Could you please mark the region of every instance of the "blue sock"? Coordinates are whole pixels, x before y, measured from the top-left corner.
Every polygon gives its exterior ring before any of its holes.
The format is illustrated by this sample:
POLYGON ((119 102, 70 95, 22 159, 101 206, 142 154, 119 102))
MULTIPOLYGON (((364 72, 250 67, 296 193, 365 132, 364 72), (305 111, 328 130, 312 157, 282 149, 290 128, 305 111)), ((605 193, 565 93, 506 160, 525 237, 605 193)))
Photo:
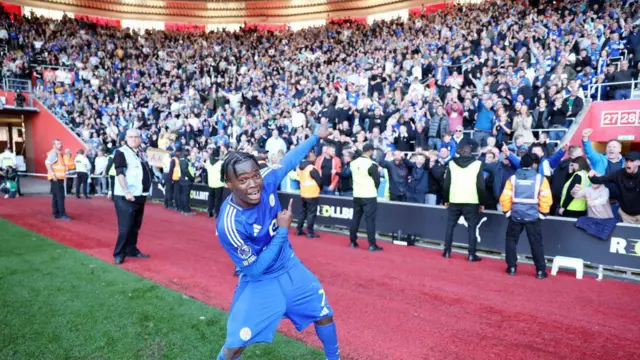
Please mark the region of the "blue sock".
POLYGON ((322 326, 315 324, 316 333, 323 345, 325 355, 328 360, 340 360, 339 350, 336 327, 335 322, 332 323, 328 325, 322 326))
MULTIPOLYGON (((224 348, 222 348, 216 359, 217 360, 231 360, 233 359, 227 359, 224 354, 224 348)), ((233 360, 241 360, 242 356, 239 357, 233 360)))

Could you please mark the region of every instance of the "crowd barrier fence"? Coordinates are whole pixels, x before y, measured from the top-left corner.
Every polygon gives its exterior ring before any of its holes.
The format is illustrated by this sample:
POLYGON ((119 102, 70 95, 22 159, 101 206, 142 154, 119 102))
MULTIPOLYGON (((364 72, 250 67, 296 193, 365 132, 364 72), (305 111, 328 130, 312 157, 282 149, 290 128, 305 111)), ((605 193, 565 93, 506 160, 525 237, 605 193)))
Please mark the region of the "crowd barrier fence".
MULTIPOLYGON (((612 269, 640 272, 640 225, 618 224, 609 241, 602 241, 575 227, 575 220, 551 216, 542 221, 542 228, 545 253, 546 257, 564 256, 580 258, 589 263, 612 269)), ((404 234, 411 234, 421 239, 444 243, 447 220, 447 210, 441 206, 435 206, 385 201, 378 201, 376 231, 385 234, 397 234, 400 230, 404 234)), ((481 216, 476 231, 478 238, 478 249, 493 252, 504 253, 505 243, 505 236, 508 220, 502 213, 494 211, 484 211, 481 216)), ((320 196, 316 224, 329 227, 349 228, 352 221, 354 211, 352 198, 335 196, 320 196)), ((209 193, 207 185, 195 183, 191 195, 191 204, 195 207, 207 207, 209 193)), ((280 204, 287 204, 293 198, 294 216, 298 217, 301 207, 299 194, 279 192, 280 204)), ((465 247, 467 243, 467 225, 462 219, 454 232, 454 244, 465 247)), ((525 231, 518 242, 518 254, 530 256, 531 252, 525 231)), ((153 183, 151 198, 162 201, 164 197, 164 188, 161 184, 153 183)), ((363 218, 360 224, 360 230, 365 230, 365 222, 363 218)))

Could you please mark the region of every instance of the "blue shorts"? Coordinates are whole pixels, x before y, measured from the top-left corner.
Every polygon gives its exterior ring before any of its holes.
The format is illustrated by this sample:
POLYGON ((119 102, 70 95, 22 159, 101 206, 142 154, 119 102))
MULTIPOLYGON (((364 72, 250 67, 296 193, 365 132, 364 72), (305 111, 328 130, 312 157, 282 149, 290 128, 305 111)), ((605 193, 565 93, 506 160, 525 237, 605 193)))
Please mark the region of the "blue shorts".
POLYGON ((329 316, 333 316, 333 310, 328 303, 324 290, 315 275, 308 270, 302 263, 298 263, 288 271, 276 277, 259 281, 240 281, 235 292, 227 325, 227 334, 224 347, 229 348, 243 347, 255 343, 272 341, 280 321, 284 317, 289 319, 300 332, 313 322, 329 316))

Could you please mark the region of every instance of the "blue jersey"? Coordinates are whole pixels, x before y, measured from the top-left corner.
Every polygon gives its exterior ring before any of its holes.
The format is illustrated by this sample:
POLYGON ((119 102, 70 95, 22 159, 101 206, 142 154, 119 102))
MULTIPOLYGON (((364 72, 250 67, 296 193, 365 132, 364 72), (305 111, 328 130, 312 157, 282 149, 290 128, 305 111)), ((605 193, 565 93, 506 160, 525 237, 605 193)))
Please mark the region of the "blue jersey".
MULTIPOLYGON (((279 164, 262 169, 263 187, 259 204, 250 208, 243 208, 234 201, 232 194, 222 203, 219 219, 216 225, 219 240, 242 274, 242 269, 253 264, 278 233, 277 215, 281 208, 277 191, 278 186, 291 170, 295 169, 316 144, 318 137, 315 135, 303 142, 284 156, 279 164)), ((300 261, 296 256, 290 243, 287 239, 272 262, 265 269, 257 279, 264 279, 274 277, 286 271, 300 261)))

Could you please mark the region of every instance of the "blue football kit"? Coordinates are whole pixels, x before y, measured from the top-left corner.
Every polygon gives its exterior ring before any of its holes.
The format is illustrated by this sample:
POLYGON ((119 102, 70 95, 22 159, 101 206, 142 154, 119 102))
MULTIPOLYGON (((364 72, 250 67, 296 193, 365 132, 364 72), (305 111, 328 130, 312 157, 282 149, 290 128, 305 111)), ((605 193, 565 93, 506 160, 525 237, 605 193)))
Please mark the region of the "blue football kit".
MULTIPOLYGON (((227 333, 224 348, 239 348, 255 343, 272 341, 279 323, 283 317, 288 318, 299 332, 317 320, 333 315, 333 310, 327 300, 325 292, 317 278, 302 263, 296 255, 288 239, 288 228, 278 228, 277 216, 281 209, 277 191, 278 186, 290 171, 294 170, 313 148, 318 140, 318 135, 314 135, 286 154, 278 164, 262 169, 263 185, 260 203, 250 208, 244 208, 237 204, 231 194, 222 204, 219 217, 216 225, 219 241, 234 262, 239 273, 239 282, 234 295, 227 325, 227 333)), ((329 332, 324 337, 335 338, 335 324, 331 323, 331 328, 325 329, 316 325, 317 334, 326 346, 322 332, 329 332)), ((329 360, 338 359, 337 338, 328 340, 335 343, 335 356, 326 355, 329 360)), ((217 359, 225 359, 222 355, 217 359)))

